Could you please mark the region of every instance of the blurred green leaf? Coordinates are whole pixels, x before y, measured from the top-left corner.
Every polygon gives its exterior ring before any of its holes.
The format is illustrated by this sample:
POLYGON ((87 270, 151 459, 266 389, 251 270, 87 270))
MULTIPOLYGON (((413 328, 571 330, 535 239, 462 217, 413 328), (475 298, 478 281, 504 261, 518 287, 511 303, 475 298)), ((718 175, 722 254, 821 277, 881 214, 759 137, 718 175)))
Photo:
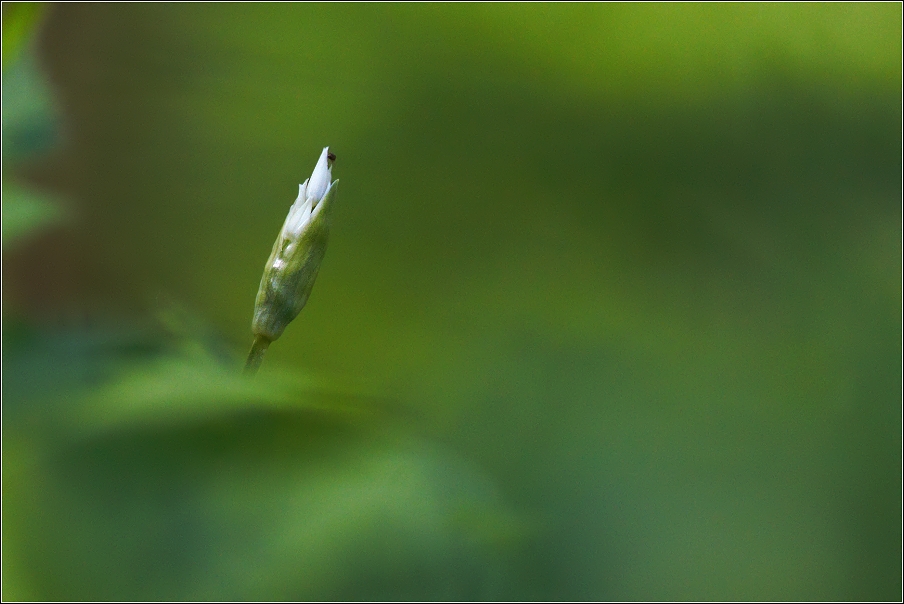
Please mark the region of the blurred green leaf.
POLYGON ((57 143, 59 126, 56 103, 45 77, 39 68, 33 49, 28 48, 23 55, 8 68, 3 70, 2 79, 2 150, 5 165, 45 152, 57 143))
POLYGON ((46 7, 46 3, 36 2, 4 2, 2 6, 2 66, 3 72, 17 58, 22 49, 30 38, 36 26, 40 21, 46 7))
POLYGON ((2 231, 3 249, 9 249, 33 234, 47 228, 63 223, 66 219, 66 214, 59 202, 52 197, 21 186, 4 181, 2 188, 2 231))
MULTIPOLYGON (((242 376, 237 366, 224 365, 195 347, 193 356, 171 356, 166 350, 187 350, 184 345, 160 347, 145 332, 72 344, 101 335, 86 331, 63 338, 33 336, 13 347, 11 370, 36 364, 38 347, 59 347, 57 355, 45 355, 44 373, 55 374, 54 365, 94 357, 92 378, 58 390, 53 403, 5 380, 4 465, 4 545, 15 550, 5 562, 12 573, 4 584, 5 594, 28 594, 30 599, 66 597, 78 599, 233 599, 312 600, 342 593, 353 599, 367 593, 393 599, 431 593, 435 599, 486 599, 499 590, 502 570, 498 560, 520 546, 493 486, 453 453, 394 431, 384 414, 368 411, 366 399, 319 394, 314 381, 278 371, 264 372, 254 381, 242 376), (462 509, 482 518, 478 524, 460 521, 462 509), (160 556, 160 565, 136 564, 147 555, 160 556), (44 437, 48 441, 40 454, 29 448, 44 437), (417 577, 415 588, 406 577, 417 577)), ((40 377, 17 372, 12 382, 40 377)))

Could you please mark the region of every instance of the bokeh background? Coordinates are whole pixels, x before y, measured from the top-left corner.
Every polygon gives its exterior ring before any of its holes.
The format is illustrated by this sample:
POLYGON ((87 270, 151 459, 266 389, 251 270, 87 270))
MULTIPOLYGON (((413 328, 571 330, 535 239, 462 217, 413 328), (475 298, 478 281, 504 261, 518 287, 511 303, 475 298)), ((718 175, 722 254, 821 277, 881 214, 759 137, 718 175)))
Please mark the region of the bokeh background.
POLYGON ((707 5, 15 5, 3 5, 3 599, 160 599, 899 600, 901 596, 901 161, 901 4, 707 5), (308 306, 270 351, 255 381, 240 377, 261 270, 289 206, 325 144, 338 156, 333 175, 342 181, 329 248, 308 306))

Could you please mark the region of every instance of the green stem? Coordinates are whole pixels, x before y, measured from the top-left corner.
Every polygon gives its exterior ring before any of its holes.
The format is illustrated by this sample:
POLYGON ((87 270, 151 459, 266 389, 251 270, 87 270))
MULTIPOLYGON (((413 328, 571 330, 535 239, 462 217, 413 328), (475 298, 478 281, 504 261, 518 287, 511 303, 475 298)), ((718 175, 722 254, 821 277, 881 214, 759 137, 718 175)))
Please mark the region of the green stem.
POLYGON ((264 355, 271 342, 270 340, 260 335, 256 335, 247 359, 244 369, 244 374, 248 376, 254 376, 262 363, 264 355))

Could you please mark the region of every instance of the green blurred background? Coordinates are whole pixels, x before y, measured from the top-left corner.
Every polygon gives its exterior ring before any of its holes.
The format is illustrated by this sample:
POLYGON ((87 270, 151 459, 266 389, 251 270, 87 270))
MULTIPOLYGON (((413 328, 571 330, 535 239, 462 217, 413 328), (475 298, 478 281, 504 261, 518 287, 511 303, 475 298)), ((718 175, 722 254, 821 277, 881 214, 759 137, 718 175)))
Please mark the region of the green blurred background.
POLYGON ((3 6, 3 599, 168 599, 899 600, 901 596, 901 4, 774 5, 107 5, 3 6), (329 248, 308 306, 270 350, 256 381, 240 377, 261 270, 289 206, 325 144, 338 156, 333 175, 342 181, 329 248))

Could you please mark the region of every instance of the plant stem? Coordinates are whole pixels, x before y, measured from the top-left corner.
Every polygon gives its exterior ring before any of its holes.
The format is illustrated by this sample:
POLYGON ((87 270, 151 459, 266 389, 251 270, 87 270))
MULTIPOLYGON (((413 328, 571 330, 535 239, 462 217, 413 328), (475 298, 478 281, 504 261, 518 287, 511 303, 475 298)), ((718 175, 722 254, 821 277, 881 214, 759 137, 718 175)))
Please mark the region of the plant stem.
POLYGON ((262 363, 264 355, 271 342, 270 340, 260 335, 256 335, 254 340, 244 368, 244 374, 248 376, 254 376, 262 363))

